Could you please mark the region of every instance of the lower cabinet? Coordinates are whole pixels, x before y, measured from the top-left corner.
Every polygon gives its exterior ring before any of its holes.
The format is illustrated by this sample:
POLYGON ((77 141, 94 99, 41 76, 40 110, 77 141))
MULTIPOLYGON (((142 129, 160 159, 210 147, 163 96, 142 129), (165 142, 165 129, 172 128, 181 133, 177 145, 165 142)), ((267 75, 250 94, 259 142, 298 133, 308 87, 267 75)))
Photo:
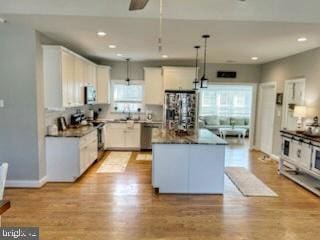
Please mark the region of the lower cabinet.
POLYGON ((140 123, 136 123, 132 126, 128 126, 130 125, 126 123, 107 123, 107 138, 106 143, 107 149, 136 149, 140 149, 141 128, 141 124, 140 123))
POLYGON ((311 161, 312 151, 313 147, 312 144, 305 142, 303 140, 290 137, 282 136, 282 151, 281 158, 286 161, 294 165, 295 167, 300 168, 307 170, 311 170, 311 161))
POLYGON ((98 132, 94 131, 80 138, 72 137, 46 137, 46 150, 47 172, 47 177, 49 182, 73 182, 85 172, 92 164, 96 160, 98 155, 98 150, 97 133, 98 132))

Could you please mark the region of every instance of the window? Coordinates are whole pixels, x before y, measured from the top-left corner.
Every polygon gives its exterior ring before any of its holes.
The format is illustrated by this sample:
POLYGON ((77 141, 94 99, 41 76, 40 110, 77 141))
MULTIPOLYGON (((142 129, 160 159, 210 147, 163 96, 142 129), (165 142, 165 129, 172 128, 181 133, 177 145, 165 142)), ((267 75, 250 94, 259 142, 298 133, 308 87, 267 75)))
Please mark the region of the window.
POLYGON ((126 81, 120 80, 112 80, 112 102, 114 110, 118 112, 135 112, 140 111, 137 109, 142 109, 143 105, 143 96, 144 88, 143 81, 131 81, 129 86, 126 81))
POLYGON ((207 115, 226 117, 250 117, 251 113, 252 88, 251 86, 225 85, 209 85, 207 89, 202 89, 200 96, 200 116, 209 116, 207 115))

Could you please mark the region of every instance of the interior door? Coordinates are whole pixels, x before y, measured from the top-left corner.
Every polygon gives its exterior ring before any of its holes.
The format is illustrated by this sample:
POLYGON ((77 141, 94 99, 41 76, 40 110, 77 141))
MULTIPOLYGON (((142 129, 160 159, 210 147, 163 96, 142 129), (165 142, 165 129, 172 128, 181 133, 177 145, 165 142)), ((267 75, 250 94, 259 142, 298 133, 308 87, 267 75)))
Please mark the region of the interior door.
POLYGON ((263 85, 260 87, 259 118, 258 130, 259 136, 259 142, 260 150, 268 154, 271 154, 272 152, 273 135, 275 106, 276 99, 275 89, 275 85, 263 85))

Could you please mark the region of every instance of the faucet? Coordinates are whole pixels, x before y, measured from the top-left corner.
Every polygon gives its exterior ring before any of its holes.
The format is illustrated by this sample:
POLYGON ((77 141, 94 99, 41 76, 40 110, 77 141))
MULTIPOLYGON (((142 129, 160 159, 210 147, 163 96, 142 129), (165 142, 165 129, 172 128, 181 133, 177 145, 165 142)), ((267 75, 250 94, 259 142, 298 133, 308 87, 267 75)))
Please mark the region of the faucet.
POLYGON ((128 106, 127 105, 126 109, 123 110, 123 113, 127 113, 127 117, 126 118, 127 120, 131 120, 132 116, 130 111, 130 107, 128 106), (127 110, 127 111, 124 110, 128 109, 127 110))

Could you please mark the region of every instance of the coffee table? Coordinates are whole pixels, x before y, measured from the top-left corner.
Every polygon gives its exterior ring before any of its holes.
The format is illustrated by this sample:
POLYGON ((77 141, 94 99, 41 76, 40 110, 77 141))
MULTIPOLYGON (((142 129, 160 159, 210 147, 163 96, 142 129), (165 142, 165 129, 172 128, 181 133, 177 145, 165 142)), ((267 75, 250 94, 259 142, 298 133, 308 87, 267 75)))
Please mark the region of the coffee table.
POLYGON ((226 139, 226 135, 238 135, 239 142, 241 139, 244 140, 246 135, 247 129, 243 128, 219 128, 219 133, 220 137, 223 137, 221 138, 226 139))

